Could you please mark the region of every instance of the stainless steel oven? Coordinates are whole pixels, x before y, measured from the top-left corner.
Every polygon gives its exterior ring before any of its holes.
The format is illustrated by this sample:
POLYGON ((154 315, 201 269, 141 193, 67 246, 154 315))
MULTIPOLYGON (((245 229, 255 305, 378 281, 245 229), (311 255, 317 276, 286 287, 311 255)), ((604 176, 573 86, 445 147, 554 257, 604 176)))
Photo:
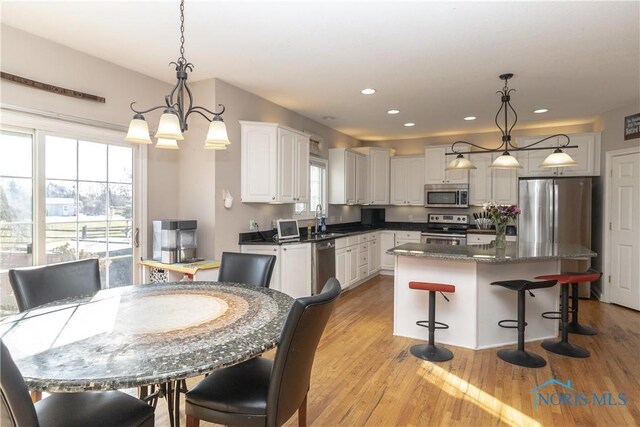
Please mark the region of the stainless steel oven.
POLYGON ((422 232, 421 235, 421 243, 431 244, 452 245, 466 245, 466 234, 443 233, 433 232, 422 232))
POLYGON ((469 184, 426 184, 424 187, 424 197, 425 207, 434 208, 468 208, 468 198, 469 184))

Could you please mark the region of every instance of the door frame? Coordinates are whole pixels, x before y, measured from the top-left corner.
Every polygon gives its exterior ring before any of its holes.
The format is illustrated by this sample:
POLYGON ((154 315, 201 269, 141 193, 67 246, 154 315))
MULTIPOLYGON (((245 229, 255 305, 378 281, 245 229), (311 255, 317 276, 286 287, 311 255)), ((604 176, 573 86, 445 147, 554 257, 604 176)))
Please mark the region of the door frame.
POLYGON ((640 153, 640 145, 637 146, 616 150, 606 152, 604 188, 604 202, 606 206, 604 214, 604 220, 602 224, 604 235, 603 246, 602 250, 604 253, 603 264, 602 291, 600 299, 603 302, 610 303, 610 287, 608 279, 611 272, 610 261, 610 249, 611 232, 607 225, 611 220, 611 205, 610 200, 612 192, 611 187, 611 177, 610 173, 611 169, 612 158, 617 156, 640 153))

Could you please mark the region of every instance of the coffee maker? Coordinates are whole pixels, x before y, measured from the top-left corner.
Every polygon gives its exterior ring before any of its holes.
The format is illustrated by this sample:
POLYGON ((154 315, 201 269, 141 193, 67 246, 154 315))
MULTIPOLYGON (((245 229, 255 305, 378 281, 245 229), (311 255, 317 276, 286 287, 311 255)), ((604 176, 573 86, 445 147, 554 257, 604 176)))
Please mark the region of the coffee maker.
POLYGON ((197 220, 153 220, 153 260, 171 264, 193 261, 197 256, 197 220))

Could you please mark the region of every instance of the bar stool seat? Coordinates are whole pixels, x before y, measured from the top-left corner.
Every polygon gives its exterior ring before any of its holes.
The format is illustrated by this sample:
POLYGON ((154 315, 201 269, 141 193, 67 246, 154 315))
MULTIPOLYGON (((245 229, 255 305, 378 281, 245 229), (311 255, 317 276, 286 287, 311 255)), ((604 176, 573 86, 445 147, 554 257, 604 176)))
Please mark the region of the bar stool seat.
POLYGON ((409 283, 409 289, 429 291, 429 321, 420 320, 415 323, 419 326, 427 327, 429 331, 429 340, 427 344, 414 345, 410 349, 411 354, 421 359, 431 361, 446 361, 453 358, 453 354, 450 350, 435 345, 434 335, 436 329, 448 329, 449 326, 441 322, 435 322, 435 293, 439 291, 448 302, 448 298, 443 293, 455 293, 455 285, 413 281, 409 283))
POLYGON ((541 343, 541 346, 548 351, 565 356, 579 358, 585 358, 590 356, 589 350, 574 344, 568 342, 568 335, 571 330, 569 320, 569 291, 568 286, 572 285, 572 307, 573 315, 572 324, 575 320, 575 325, 573 330, 580 334, 591 335, 595 334, 592 328, 578 324, 578 283, 586 281, 594 281, 599 279, 602 273, 590 268, 587 272, 581 273, 564 273, 551 275, 537 276, 540 278, 548 278, 552 277, 561 284, 561 296, 562 300, 561 315, 561 340, 546 340, 541 343))
POLYGON ((520 366, 536 368, 545 366, 546 362, 544 358, 533 353, 525 351, 524 347, 526 322, 525 321, 525 290, 533 296, 532 290, 552 287, 557 283, 556 280, 550 280, 537 282, 519 280, 511 280, 492 282, 491 285, 500 286, 510 290, 518 292, 518 301, 517 320, 502 320, 498 322, 499 326, 505 328, 518 328, 518 349, 504 349, 498 351, 498 357, 506 362, 520 366), (509 326, 504 323, 517 323, 517 326, 509 326))

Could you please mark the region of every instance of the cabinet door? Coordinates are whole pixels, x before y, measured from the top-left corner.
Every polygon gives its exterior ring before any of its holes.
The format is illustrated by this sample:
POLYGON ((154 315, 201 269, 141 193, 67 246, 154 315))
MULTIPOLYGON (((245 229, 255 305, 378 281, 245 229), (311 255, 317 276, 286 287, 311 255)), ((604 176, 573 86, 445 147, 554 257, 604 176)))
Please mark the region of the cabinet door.
POLYGON ((296 140, 296 134, 285 129, 278 129, 279 138, 278 171, 279 169, 278 184, 278 197, 277 201, 286 203, 290 203, 294 202, 295 181, 294 178, 295 174, 297 145, 296 140))
POLYGON ((282 291, 280 276, 280 266, 281 262, 280 251, 280 245, 241 245, 240 249, 241 253, 257 254, 262 255, 272 255, 276 256, 276 261, 272 275, 269 288, 274 290, 282 291))
MULTIPOLYGON (((445 182, 450 183, 465 184, 469 182, 469 170, 453 170, 447 171, 446 168, 451 161, 455 159, 455 155, 445 156, 445 160, 444 164, 445 172, 445 182)), ((469 148, 456 147, 457 152, 467 152, 469 148)), ((447 153, 453 153, 449 146, 445 149, 447 153)))
MULTIPOLYGON (((570 135, 570 145, 578 145, 578 148, 572 148, 564 150, 579 164, 573 167, 559 168, 559 176, 599 176, 599 166, 596 170, 596 164, 599 164, 599 156, 597 156, 597 151, 599 134, 593 133, 580 134, 570 135)), ((562 137, 560 140, 564 140, 562 137)))
MULTIPOLYGON (((550 154, 555 150, 550 147, 555 147, 558 142, 556 137, 535 146, 533 147, 549 147, 549 150, 538 150, 521 152, 522 154, 519 159, 519 161, 523 167, 519 175, 525 177, 548 176, 552 176, 557 175, 557 168, 540 168, 539 166, 546 158, 550 154)), ((524 147, 533 143, 543 138, 543 137, 518 138, 518 147, 524 147)))
POLYGON ((301 134, 296 134, 295 184, 294 201, 302 203, 309 203, 309 197, 309 137, 301 134))
POLYGON ((446 178, 445 175, 445 159, 446 147, 442 146, 438 146, 436 147, 425 147, 424 165, 425 169, 424 180, 424 184, 440 184, 445 183, 446 178))
POLYGON ((355 154, 355 172, 356 180, 355 178, 356 194, 356 204, 367 204, 366 198, 368 189, 367 164, 366 156, 359 154, 355 154))
POLYGON ((344 248, 336 250, 336 278, 340 283, 343 290, 348 284, 348 263, 349 259, 348 257, 347 248, 344 248))
POLYGON ((348 267, 348 286, 358 281, 359 277, 358 272, 359 274, 358 263, 358 246, 352 246, 347 249, 348 261, 347 265, 348 267))
POLYGON ((424 206, 424 180, 425 172, 424 170, 425 164, 423 156, 407 159, 407 168, 408 172, 406 185, 407 189, 407 200, 409 205, 424 206))
POLYGON ((391 231, 383 231, 380 235, 379 244, 380 248, 380 267, 384 269, 394 269, 395 256, 386 254, 387 250, 392 249, 395 245, 395 232, 391 231))
POLYGON ((281 249, 281 291, 295 298, 311 295, 311 244, 293 244, 291 245, 283 245, 281 249))
MULTIPOLYGON (((491 172, 492 177, 491 181, 492 185, 492 197, 490 200, 499 205, 510 205, 518 203, 518 170, 514 169, 493 169, 491 172)), ((520 162, 521 162, 520 154, 510 153, 520 162)), ((501 154, 495 153, 492 158, 496 158, 501 154)))
POLYGON ((356 153, 349 151, 345 151, 345 200, 347 204, 356 204, 356 153))
POLYGON ((390 163, 389 150, 371 150, 369 157, 369 187, 370 203, 377 205, 385 205, 389 204, 390 163))
POLYGON ((277 128, 272 125, 264 125, 248 123, 241 123, 241 202, 257 202, 266 203, 276 201, 277 191, 278 161, 277 157, 278 151, 277 128))
POLYGON ((392 158, 390 161, 391 178, 390 183, 391 187, 390 192, 390 203, 393 205, 407 205, 407 200, 406 196, 407 188, 407 172, 405 159, 397 158, 392 158))
POLYGON ((469 205, 481 205, 484 203, 492 200, 492 178, 491 169, 488 168, 492 161, 492 153, 485 153, 481 154, 473 155, 472 161, 477 169, 469 170, 469 205))
POLYGON ((368 275, 372 275, 376 273, 379 269, 379 263, 380 251, 377 239, 369 240, 369 264, 368 275))

